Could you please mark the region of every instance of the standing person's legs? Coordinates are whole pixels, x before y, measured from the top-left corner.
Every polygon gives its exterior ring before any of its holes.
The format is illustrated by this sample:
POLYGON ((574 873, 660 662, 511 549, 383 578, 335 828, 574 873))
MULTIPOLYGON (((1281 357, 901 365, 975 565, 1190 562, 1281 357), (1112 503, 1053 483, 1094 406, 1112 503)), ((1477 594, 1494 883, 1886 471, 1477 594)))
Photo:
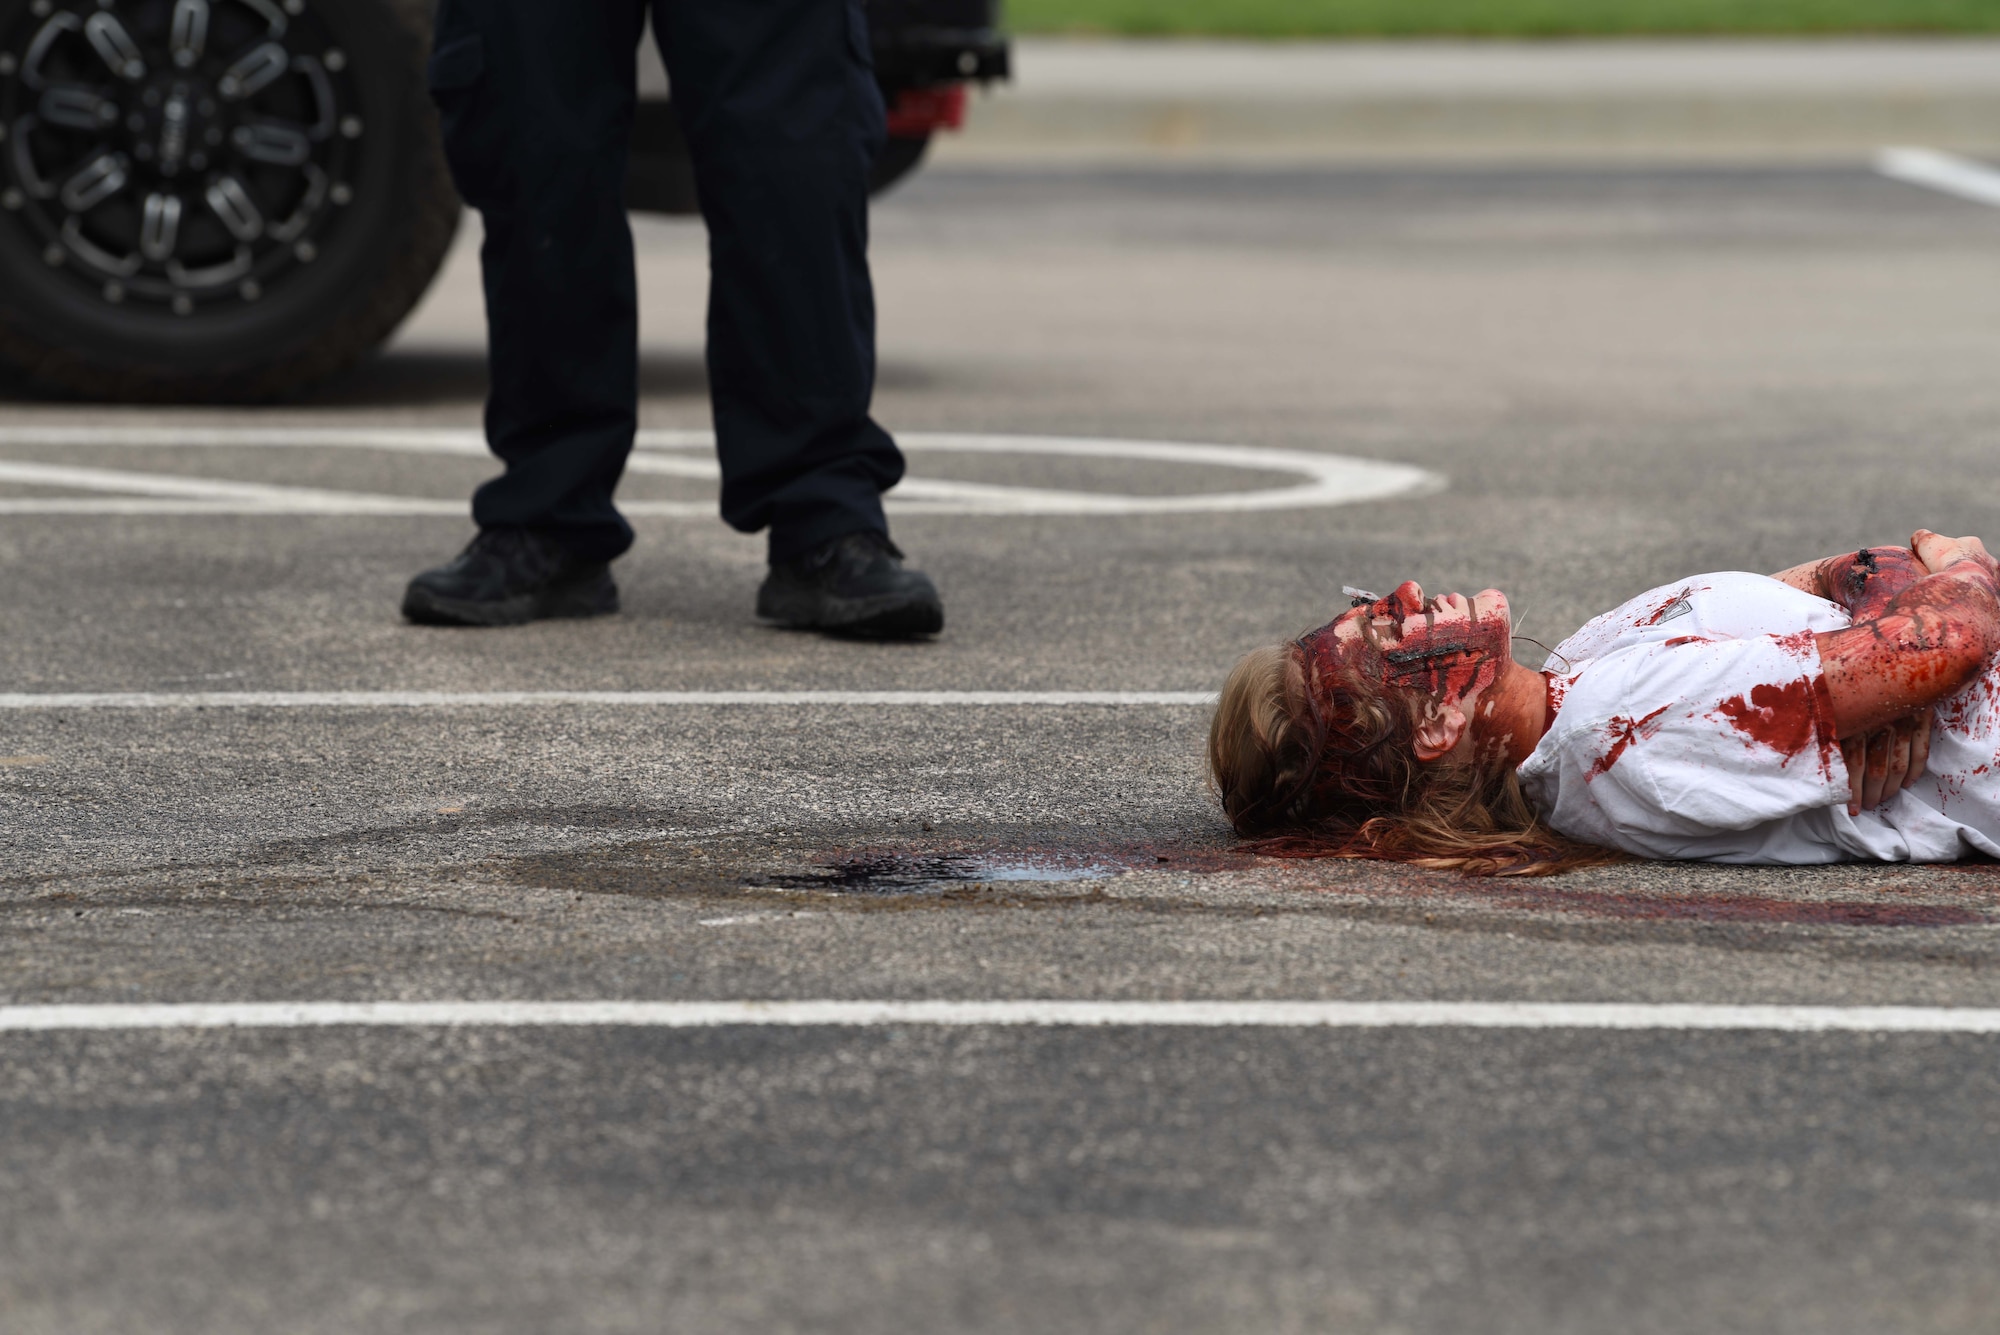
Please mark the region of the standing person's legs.
POLYGON ((708 325, 708 367, 723 478, 722 517, 741 532, 768 528, 772 575, 759 595, 759 614, 791 625, 890 634, 934 631, 942 625, 942 607, 927 577, 901 568, 901 555, 888 541, 880 494, 902 477, 903 459, 891 438, 870 416, 875 370, 875 311, 868 262, 868 175, 886 132, 859 0, 653 0, 654 22, 710 233, 711 289, 708 325))
POLYGON ((644 19, 644 0, 602 0, 557 4, 542 0, 442 0, 429 78, 442 118, 447 157, 461 193, 482 215, 485 233, 481 254, 489 338, 488 440, 507 472, 477 489, 472 510, 483 536, 456 561, 413 581, 404 611, 419 619, 491 624, 616 610, 616 594, 604 565, 630 547, 632 532, 612 502, 636 429, 637 296, 624 188, 635 93, 635 54, 644 19))

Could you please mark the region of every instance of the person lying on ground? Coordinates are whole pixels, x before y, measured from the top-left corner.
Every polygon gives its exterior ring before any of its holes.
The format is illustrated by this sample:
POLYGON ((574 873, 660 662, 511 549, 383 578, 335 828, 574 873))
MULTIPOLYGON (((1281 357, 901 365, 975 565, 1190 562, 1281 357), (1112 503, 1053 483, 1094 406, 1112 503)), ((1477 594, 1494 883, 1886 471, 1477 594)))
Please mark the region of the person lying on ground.
POLYGON ((1207 756, 1215 789, 1236 832, 1276 855, 1387 858, 1484 874, 1540 874, 1632 856, 1793 865, 1860 859, 1933 862, 2000 853, 2000 571, 1979 538, 1950 539, 1919 529, 1908 548, 1870 548, 1766 576, 1727 571, 1667 583, 1595 618, 1551 652, 1542 672, 1513 661, 1510 606, 1498 590, 1429 598, 1412 582, 1381 598, 1359 593, 1350 612, 1291 643, 1253 650, 1229 674, 1211 725, 1207 756))

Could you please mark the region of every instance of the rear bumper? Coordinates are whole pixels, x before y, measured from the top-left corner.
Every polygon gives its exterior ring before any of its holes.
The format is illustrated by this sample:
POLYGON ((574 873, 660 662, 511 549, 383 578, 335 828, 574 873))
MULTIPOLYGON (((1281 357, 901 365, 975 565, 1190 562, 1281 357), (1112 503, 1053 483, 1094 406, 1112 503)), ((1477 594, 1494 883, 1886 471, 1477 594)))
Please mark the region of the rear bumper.
POLYGON ((960 82, 939 87, 904 89, 889 101, 887 109, 887 132, 891 138, 922 138, 943 130, 957 130, 963 127, 967 101, 966 86, 960 82))
MULTIPOLYGON (((1010 42, 996 26, 996 0, 868 0, 874 62, 887 109, 889 144, 875 166, 872 188, 880 190, 914 168, 933 133, 961 128, 965 118, 967 85, 1010 78, 1010 42)), ((627 202, 635 210, 673 214, 695 213, 697 201, 687 147, 670 103, 667 78, 654 53, 650 78, 643 59, 628 173, 627 202)))
POLYGON ((908 27, 876 30, 873 43, 878 78, 889 93, 971 81, 988 82, 1010 78, 1010 49, 1005 35, 993 28, 908 27))

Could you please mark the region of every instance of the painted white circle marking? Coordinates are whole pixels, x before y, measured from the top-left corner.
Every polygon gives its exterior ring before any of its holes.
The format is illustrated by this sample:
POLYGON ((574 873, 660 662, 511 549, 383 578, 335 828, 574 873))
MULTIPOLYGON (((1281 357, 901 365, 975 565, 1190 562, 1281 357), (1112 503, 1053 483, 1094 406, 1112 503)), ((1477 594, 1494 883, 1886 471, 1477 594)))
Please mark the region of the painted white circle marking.
MULTIPOLYGON (((928 454, 971 454, 1102 459, 1271 473, 1298 479, 1287 486, 1190 494, 1148 495, 1026 487, 909 476, 884 498, 890 514, 1016 516, 1185 514, 1318 508, 1436 491, 1446 484, 1442 476, 1415 466, 1300 450, 1130 440, 910 432, 897 438, 916 459, 928 454)), ((0 484, 90 493, 82 496, 0 497, 0 515, 466 515, 468 502, 341 491, 174 474, 0 458, 0 484)), ((0 448, 144 448, 347 449, 490 458, 483 436, 474 429, 373 427, 332 428, 0 426, 0 448)), ((627 472, 712 481, 719 478, 709 431, 640 431, 627 472)), ((619 505, 631 517, 714 517, 713 500, 630 500, 619 505)))

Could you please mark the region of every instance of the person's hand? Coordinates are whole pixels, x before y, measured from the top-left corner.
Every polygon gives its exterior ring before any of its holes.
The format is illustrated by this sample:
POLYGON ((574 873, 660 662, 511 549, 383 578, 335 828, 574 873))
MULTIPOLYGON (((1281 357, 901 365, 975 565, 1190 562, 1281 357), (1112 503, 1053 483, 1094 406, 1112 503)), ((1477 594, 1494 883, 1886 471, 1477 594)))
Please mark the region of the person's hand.
POLYGON ((1969 559, 1977 562, 1991 574, 2000 574, 2000 567, 1977 536, 1947 538, 1928 530, 1920 529, 1912 535, 1911 548, 1929 573, 1935 574, 1960 561, 1969 559))
POLYGON ((1849 816, 1858 816, 1864 809, 1871 809, 1903 789, 1912 786, 1925 773, 1930 745, 1933 714, 1928 708, 1907 719, 1897 721, 1873 733, 1842 741, 1841 749, 1850 777, 1851 794, 1847 808, 1849 816))

